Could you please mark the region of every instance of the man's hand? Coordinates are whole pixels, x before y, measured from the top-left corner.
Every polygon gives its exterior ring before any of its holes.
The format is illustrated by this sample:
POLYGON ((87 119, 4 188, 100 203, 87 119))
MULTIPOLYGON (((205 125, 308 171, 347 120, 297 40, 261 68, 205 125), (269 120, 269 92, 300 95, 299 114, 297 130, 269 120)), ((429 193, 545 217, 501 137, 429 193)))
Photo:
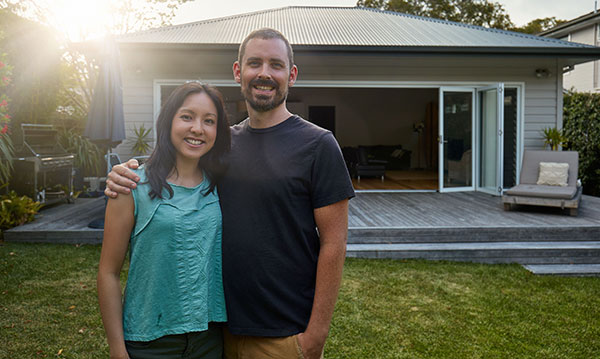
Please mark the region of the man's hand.
POLYGON ((324 335, 317 335, 313 336, 310 332, 306 332, 298 334, 298 342, 301 348, 305 359, 321 359, 324 347, 327 337, 327 333, 324 335))
POLYGON ((131 192, 130 188, 136 188, 137 184, 136 184, 140 179, 131 169, 137 169, 139 166, 137 159, 131 159, 125 163, 113 166, 111 172, 107 175, 106 186, 104 193, 111 198, 116 198, 118 193, 127 194, 131 192))

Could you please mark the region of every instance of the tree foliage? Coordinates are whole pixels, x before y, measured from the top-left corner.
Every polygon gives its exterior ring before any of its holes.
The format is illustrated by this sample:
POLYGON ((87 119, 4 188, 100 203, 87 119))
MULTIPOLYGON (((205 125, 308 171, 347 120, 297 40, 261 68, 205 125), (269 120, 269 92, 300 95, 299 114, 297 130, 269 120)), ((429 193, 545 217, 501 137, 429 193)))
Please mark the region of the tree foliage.
POLYGON ((427 17, 498 29, 521 32, 531 34, 535 34, 553 27, 565 22, 567 20, 561 20, 551 17, 536 19, 521 27, 517 27, 511 20, 509 15, 501 3, 485 0, 358 0, 357 6, 367 7, 427 17))
POLYGON ((485 0, 358 0, 357 6, 369 7, 427 17, 492 28, 505 29, 509 28, 513 26, 509 16, 502 5, 498 3, 485 0))
MULTIPOLYGON (((168 25, 170 25, 179 6, 192 0, 105 0, 112 18, 105 26, 111 34, 120 34, 168 25)), ((52 16, 53 12, 52 3, 33 0, 0 0, 0 9, 5 9, 12 13, 50 27, 60 29, 62 24, 56 23, 52 16)), ((83 32, 80 35, 84 41, 91 35, 83 32)))
POLYGON ((600 94, 584 93, 571 92, 564 96, 563 126, 563 133, 566 139, 566 149, 579 151, 579 176, 583 184, 584 193, 597 196, 600 196, 600 94))
POLYGON ((514 27, 509 30, 525 33, 532 34, 537 34, 543 31, 550 29, 563 23, 567 22, 567 20, 561 20, 554 17, 547 17, 545 18, 541 18, 535 19, 531 21, 525 25, 521 27, 514 27))
POLYGON ((12 80, 6 91, 11 100, 10 115, 14 120, 13 127, 19 127, 21 123, 48 123, 57 106, 57 93, 60 87, 60 77, 59 70, 61 62, 61 50, 55 33, 48 28, 37 23, 20 17, 6 11, 0 11, 0 30, 4 32, 4 37, 0 42, 0 47, 7 53, 7 58, 12 65, 12 80))
MULTIPOLYGON (((51 29, 60 27, 52 17, 53 10, 49 2, 30 0, 0 0, 0 24, 10 33, 0 45, 15 66, 14 71, 15 78, 10 90, 13 105, 11 109, 13 118, 18 118, 20 122, 28 122, 35 123, 52 122, 66 129, 75 128, 81 133, 84 127, 91 101, 99 66, 95 50, 90 51, 91 46, 71 42, 66 35, 51 29)), ((111 10, 112 18, 106 26, 110 34, 116 35, 170 24, 178 7, 189 0, 105 0, 111 10)), ((79 34, 84 41, 92 34, 83 33, 79 34)))

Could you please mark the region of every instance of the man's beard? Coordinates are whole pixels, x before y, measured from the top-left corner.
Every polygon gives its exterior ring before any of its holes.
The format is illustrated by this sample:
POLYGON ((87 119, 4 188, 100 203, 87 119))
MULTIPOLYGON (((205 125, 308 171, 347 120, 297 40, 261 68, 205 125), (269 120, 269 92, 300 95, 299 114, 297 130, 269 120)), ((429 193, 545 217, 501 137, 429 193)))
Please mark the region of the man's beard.
POLYGON ((288 94, 287 90, 285 93, 280 90, 280 88, 276 82, 268 80, 253 80, 246 87, 242 87, 242 95, 252 109, 258 112, 266 112, 276 108, 286 100, 288 94), (254 86, 272 86, 275 90, 275 96, 271 99, 270 97, 259 95, 254 98, 253 99, 252 90, 254 86))

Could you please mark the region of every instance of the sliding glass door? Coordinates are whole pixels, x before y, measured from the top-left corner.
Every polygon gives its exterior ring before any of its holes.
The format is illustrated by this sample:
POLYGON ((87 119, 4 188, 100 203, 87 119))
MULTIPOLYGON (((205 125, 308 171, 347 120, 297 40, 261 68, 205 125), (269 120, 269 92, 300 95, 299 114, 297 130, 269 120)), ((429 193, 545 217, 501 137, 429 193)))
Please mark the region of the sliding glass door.
POLYGON ((504 144, 503 135, 504 123, 503 125, 504 95, 504 88, 503 84, 498 84, 488 87, 478 88, 476 92, 478 109, 477 113, 478 143, 479 147, 478 156, 478 190, 495 195, 501 195, 503 187, 503 150, 504 144))
POLYGON ((473 190, 473 173, 474 113, 474 88, 454 87, 441 87, 440 91, 439 124, 439 187, 441 192, 473 190))

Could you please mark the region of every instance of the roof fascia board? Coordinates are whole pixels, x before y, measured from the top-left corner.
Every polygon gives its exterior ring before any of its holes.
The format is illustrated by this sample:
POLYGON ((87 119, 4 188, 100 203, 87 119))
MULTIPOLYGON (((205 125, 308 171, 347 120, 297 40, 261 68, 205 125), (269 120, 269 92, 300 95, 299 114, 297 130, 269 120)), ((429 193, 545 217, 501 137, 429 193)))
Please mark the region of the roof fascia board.
POLYGON ((546 30, 541 32, 537 34, 538 36, 551 37, 560 37, 578 29, 592 25, 600 21, 600 12, 593 12, 589 14, 582 16, 579 18, 557 26, 551 29, 546 30))
MULTIPOLYGON (((600 47, 586 46, 588 47, 558 48, 504 47, 482 47, 416 46, 412 47, 366 46, 321 46, 293 45, 294 52, 299 53, 317 55, 331 54, 342 55, 371 55, 375 54, 386 55, 420 55, 433 56, 437 55, 452 56, 505 56, 509 57, 520 56, 572 58, 578 63, 600 59, 600 47)), ((239 45, 235 44, 181 44, 159 43, 119 43, 121 50, 140 50, 151 49, 160 50, 169 49, 229 52, 233 51, 237 52, 239 45)))
POLYGON ((475 56, 479 55, 484 56, 521 56, 566 57, 570 58, 574 57, 589 60, 600 59, 600 47, 570 48, 534 48, 512 47, 408 47, 356 47, 334 46, 294 46, 295 53, 305 52, 318 54, 319 53, 354 54, 386 54, 409 55, 464 55, 475 56))

